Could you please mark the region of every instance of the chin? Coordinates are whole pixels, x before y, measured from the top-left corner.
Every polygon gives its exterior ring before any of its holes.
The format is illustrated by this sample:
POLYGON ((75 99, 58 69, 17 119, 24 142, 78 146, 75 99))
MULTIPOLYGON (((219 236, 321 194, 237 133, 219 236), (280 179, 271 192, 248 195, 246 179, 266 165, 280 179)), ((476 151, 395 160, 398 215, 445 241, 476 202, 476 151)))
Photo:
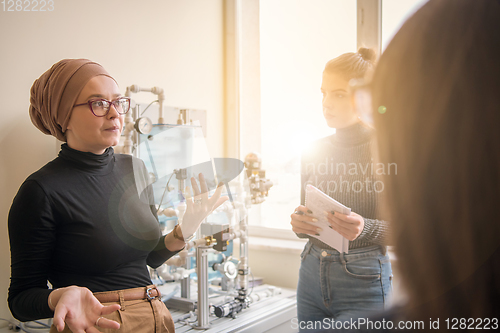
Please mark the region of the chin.
POLYGON ((337 122, 331 121, 327 121, 328 126, 332 128, 341 129, 346 128, 355 124, 359 122, 360 121, 346 121, 342 122, 336 121, 337 122))
POLYGON ((113 141, 109 143, 108 147, 113 147, 118 145, 119 144, 119 140, 115 140, 117 141, 113 141))
POLYGON ((340 124, 338 123, 339 122, 334 120, 336 119, 326 119, 327 126, 331 128, 341 128, 340 124))
POLYGON ((109 146, 107 147, 111 146, 115 146, 119 144, 120 142, 120 135, 117 135, 117 136, 109 138, 106 140, 106 144, 109 146))

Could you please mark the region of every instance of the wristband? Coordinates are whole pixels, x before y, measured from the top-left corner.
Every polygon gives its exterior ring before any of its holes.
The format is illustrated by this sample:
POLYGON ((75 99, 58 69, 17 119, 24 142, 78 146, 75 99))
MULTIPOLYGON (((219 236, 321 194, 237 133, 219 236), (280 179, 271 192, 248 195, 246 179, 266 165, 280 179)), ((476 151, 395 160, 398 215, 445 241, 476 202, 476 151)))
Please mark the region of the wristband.
POLYGON ((194 236, 194 234, 190 236, 186 239, 178 234, 177 228, 181 226, 178 224, 174 227, 173 231, 173 235, 175 239, 182 241, 186 243, 190 241, 194 236))
POLYGON ((185 242, 184 238, 179 235, 177 231, 177 229, 179 226, 179 224, 178 224, 174 227, 173 232, 173 237, 178 240, 185 242))

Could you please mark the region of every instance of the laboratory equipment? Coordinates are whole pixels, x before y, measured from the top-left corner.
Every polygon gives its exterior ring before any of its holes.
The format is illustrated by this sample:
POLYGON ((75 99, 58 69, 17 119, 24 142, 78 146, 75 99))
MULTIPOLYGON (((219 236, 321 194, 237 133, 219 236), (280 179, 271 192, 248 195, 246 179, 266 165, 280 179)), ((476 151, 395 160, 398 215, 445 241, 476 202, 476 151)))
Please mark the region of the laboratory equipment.
POLYGON ((173 291, 165 302, 169 308, 196 313, 197 321, 189 324, 194 329, 209 330, 211 326, 210 317, 222 318, 227 317, 233 318, 253 304, 265 298, 274 297, 281 294, 281 289, 271 287, 252 295, 253 287, 249 282, 251 272, 248 259, 248 215, 251 205, 263 203, 273 183, 265 177, 259 154, 251 153, 246 156, 244 163, 237 159, 211 157, 206 146, 206 112, 202 110, 168 107, 163 106, 165 96, 162 88, 142 88, 135 85, 126 88, 126 96, 143 91, 155 94, 158 98, 149 104, 133 104, 132 110, 126 117, 120 146, 114 150, 120 153, 131 154, 143 161, 149 173, 149 183, 138 187, 141 192, 148 186, 153 189, 158 217, 164 234, 168 232, 181 222, 186 208, 183 192, 188 179, 202 172, 211 192, 221 180, 225 184, 225 194, 230 198, 207 217, 185 248, 156 270, 151 270, 152 278, 156 285, 180 284, 180 297, 173 291), (239 254, 238 259, 232 254, 235 241, 239 242, 239 254), (209 299, 219 294, 224 297, 216 304, 210 304, 209 299), (196 282, 196 290, 192 290, 192 285, 196 282))

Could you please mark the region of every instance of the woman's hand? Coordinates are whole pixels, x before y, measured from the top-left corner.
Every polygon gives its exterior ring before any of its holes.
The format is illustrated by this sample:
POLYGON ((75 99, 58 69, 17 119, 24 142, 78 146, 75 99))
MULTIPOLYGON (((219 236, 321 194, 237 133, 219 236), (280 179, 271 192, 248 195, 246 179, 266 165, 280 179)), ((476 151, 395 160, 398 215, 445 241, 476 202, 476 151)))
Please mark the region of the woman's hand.
POLYGON ((180 226, 181 232, 184 239, 188 238, 196 232, 203 220, 224 202, 229 198, 227 196, 221 197, 221 195, 223 188, 222 183, 219 184, 213 195, 209 198, 209 193, 204 176, 200 172, 199 176, 200 188, 198 185, 194 177, 191 178, 191 183, 194 194, 193 198, 189 189, 184 193, 187 207, 180 226))
POLYGON ((355 240, 361 233, 364 228, 364 220, 362 216, 352 211, 350 215, 346 215, 338 212, 325 212, 326 217, 332 228, 344 237, 351 241, 355 240))
POLYGON ((120 323, 104 318, 100 317, 109 314, 120 309, 120 304, 115 304, 108 306, 104 306, 97 300, 89 289, 75 286, 68 287, 54 290, 49 296, 49 301, 50 307, 55 306, 53 323, 59 332, 63 330, 66 324, 73 333, 99 333, 98 327, 112 329, 120 329, 120 323))
POLYGON ((297 207, 291 215, 291 220, 290 224, 292 225, 292 230, 296 233, 300 233, 319 236, 318 235, 323 230, 319 227, 313 224, 319 221, 312 216, 313 212, 306 207, 301 205, 297 207), (305 223, 310 222, 312 223, 305 223))

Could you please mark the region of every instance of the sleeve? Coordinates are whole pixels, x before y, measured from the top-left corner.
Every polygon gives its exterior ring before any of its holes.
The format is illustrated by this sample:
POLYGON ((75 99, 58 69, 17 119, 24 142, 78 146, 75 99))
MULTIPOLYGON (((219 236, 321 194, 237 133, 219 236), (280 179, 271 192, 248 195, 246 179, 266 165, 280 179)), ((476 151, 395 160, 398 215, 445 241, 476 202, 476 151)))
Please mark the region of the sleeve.
POLYGON ((356 240, 357 241, 361 241, 364 243, 371 243, 379 245, 384 245, 382 246, 389 245, 388 241, 390 237, 389 231, 390 231, 389 223, 383 220, 373 219, 364 218, 364 228, 363 230, 356 240))
POLYGON ((8 221, 9 236, 11 253, 11 281, 8 296, 9 307, 14 317, 21 321, 27 321, 52 317, 53 313, 48 306, 48 297, 51 291, 47 285, 50 264, 56 238, 55 225, 49 200, 43 190, 37 182, 32 180, 27 180, 21 187, 13 201, 9 214, 8 221))
POLYGON ((175 251, 173 252, 167 249, 165 245, 165 237, 167 236, 162 236, 159 241, 155 249, 148 255, 147 262, 148 266, 149 266, 155 269, 160 266, 167 260, 176 254, 181 251, 175 251))

